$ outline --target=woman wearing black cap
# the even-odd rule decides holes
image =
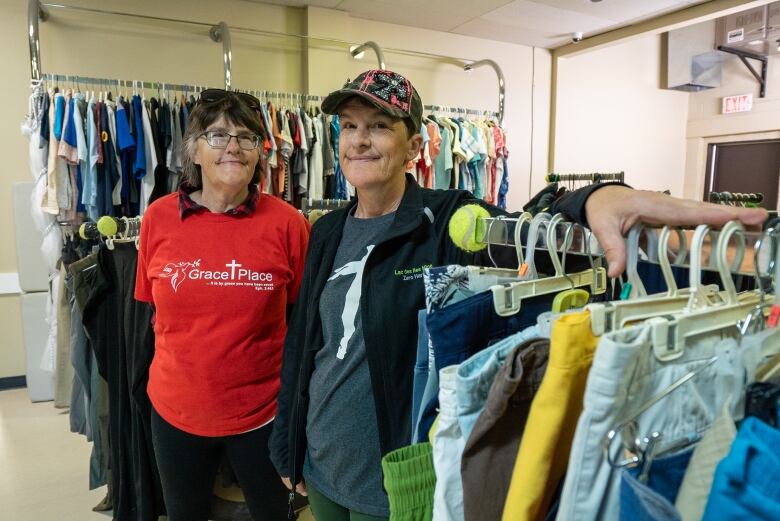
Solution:
[[[420,272],[424,267],[451,264],[486,264],[479,254],[466,253],[453,245],[447,233],[448,219],[462,204],[479,202],[465,191],[434,191],[419,187],[404,166],[420,152],[422,103],[410,81],[388,70],[370,70],[325,98],[322,111],[340,116],[339,160],[346,178],[357,189],[358,199],[350,207],[323,216],[313,227],[301,292],[286,337],[278,411],[271,440],[272,460],[287,486],[307,495],[318,521],[381,520],[389,516],[388,500],[382,485],[381,456],[410,442],[412,383],[416,352],[417,310],[425,308],[423,279],[403,274]],[[593,229],[605,250],[613,276],[621,272],[625,263],[622,236],[635,221],[675,224],[707,222],[718,225],[736,217],[751,225],[765,219],[763,211],[745,211],[679,200],[618,185],[598,185],[575,191],[555,201],[550,211],[564,213]]]

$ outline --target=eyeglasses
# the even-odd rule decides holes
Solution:
[[[251,109],[258,111],[261,111],[261,103],[258,98],[246,93],[232,91],[228,91],[221,89],[212,89],[202,90],[199,101],[203,103],[209,103],[218,102],[232,95],[238,99]]]
[[[260,136],[249,133],[245,133],[234,135],[228,133],[222,130],[210,130],[202,133],[198,138],[205,138],[210,147],[216,149],[226,149],[232,138],[236,138],[239,147],[244,150],[253,150],[258,147]]]

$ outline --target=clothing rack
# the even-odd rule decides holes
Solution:
[[[424,110],[436,112],[444,112],[456,114],[461,114],[482,116],[486,117],[499,118],[499,112],[491,111],[447,106],[433,105],[425,105]]]
[[[760,204],[763,200],[763,193],[740,193],[724,191],[722,192],[711,192],[709,195],[709,201],[713,203],[726,205],[727,204]]]
[[[582,181],[588,181],[592,183],[596,183],[604,181],[615,181],[624,182],[624,171],[619,172],[578,174],[561,174],[551,173],[545,176],[545,181],[548,183]]]
[[[210,37],[213,41],[223,43],[223,61],[225,68],[225,88],[230,91],[232,83],[230,36],[230,31],[235,31],[265,36],[289,38],[339,44],[347,48],[356,47],[363,44],[336,38],[329,38],[235,26],[229,26],[222,21],[217,24],[177,18],[161,17],[87,7],[50,3],[44,3],[39,0],[28,0],[28,37],[32,79],[37,80],[41,78],[41,65],[39,31],[39,21],[46,22],[50,17],[49,9],[124,17],[161,22],[168,22],[209,28]],[[450,56],[398,48],[383,48],[383,50],[396,54],[440,60],[448,63],[461,62],[463,67],[481,65],[485,60]],[[499,87],[503,87],[502,80]]]
[[[160,90],[164,93],[171,90],[187,93],[197,93],[208,88],[207,86],[161,82],[153,82],[138,80],[126,80],[110,78],[101,78],[75,75],[44,73],[41,81],[52,83],[60,82],[80,84],[93,84],[120,89],[155,89]],[[322,96],[288,92],[283,92],[249,89],[234,89],[235,92],[243,92],[252,94],[259,98],[268,99],[268,98],[289,99],[300,101],[322,101]]]

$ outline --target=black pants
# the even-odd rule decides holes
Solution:
[[[151,447],[151,433],[149,421],[151,407],[146,392],[149,365],[153,355],[154,339],[151,323],[152,311],[148,304],[136,301],[133,297],[137,264],[137,248],[131,243],[118,243],[113,251],[103,248],[98,252],[95,266],[81,272],[77,279],[83,288],[75,288],[77,300],[83,299],[83,324],[96,358],[99,373],[108,383],[108,394],[110,463],[114,513],[114,521],[156,521],[164,509],[159,478]]]
[[[287,491],[269,458],[268,441],[272,428],[272,423],[258,429],[238,435],[219,437],[203,437],[184,432],[168,423],[153,408],[152,415],[152,437],[169,521],[207,521],[215,478],[223,451],[225,451],[241,488],[254,521],[285,521],[287,514]]]

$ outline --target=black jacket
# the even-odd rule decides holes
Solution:
[[[422,270],[427,267],[455,264],[491,265],[484,250],[476,255],[457,249],[448,236],[448,220],[461,205],[472,203],[482,204],[494,215],[504,212],[475,199],[469,192],[453,190],[442,191],[422,188],[408,175],[407,188],[392,225],[370,254],[365,267],[360,309],[379,432],[382,455],[409,443],[411,432],[411,408],[413,373],[416,356],[417,330],[417,312],[425,307]],[[300,482],[306,446],[306,421],[308,410],[309,384],[314,368],[315,354],[323,345],[319,300],[323,288],[332,271],[334,258],[340,242],[346,218],[353,205],[323,216],[313,226],[302,284],[290,322],[285,343],[278,408],[270,444],[271,458],[280,475],[291,477],[293,483]],[[582,222],[585,201],[595,186],[561,197],[551,208],[552,213],[562,212]]]

